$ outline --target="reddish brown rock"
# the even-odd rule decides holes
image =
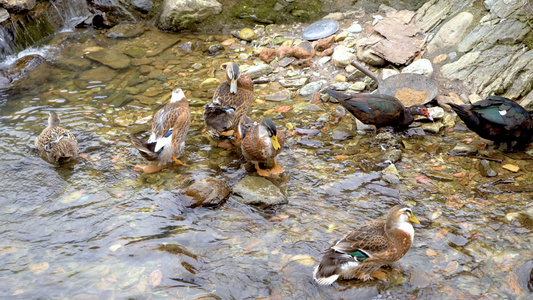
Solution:
[[[323,51],[326,49],[330,48],[332,45],[334,40],[334,36],[329,36],[331,37],[324,38],[313,42],[314,46],[314,48],[318,51]]]
[[[314,48],[312,46],[308,41],[304,41],[293,47],[293,53],[292,53],[294,57],[302,59],[306,59],[314,57],[315,53],[316,53]]]
[[[332,46],[331,48],[326,49],[319,55],[322,57],[326,56],[330,56],[332,55],[334,50]]]
[[[275,50],[271,48],[266,47],[264,48],[263,48],[259,56],[261,60],[266,61],[264,62],[269,63],[273,60],[274,60],[276,52]]]
[[[291,47],[285,46],[281,46],[276,50],[278,58],[279,59],[283,59],[284,57],[288,57],[292,56],[293,50]]]
[[[312,64],[312,57],[310,57],[306,59],[300,59],[293,62],[292,63],[293,66],[300,68],[310,67]]]

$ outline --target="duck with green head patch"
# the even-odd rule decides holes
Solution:
[[[285,136],[283,131],[277,129],[276,126],[272,120],[267,118],[262,119],[259,123],[255,122],[252,122],[248,116],[242,118],[238,129],[239,133],[242,137],[241,143],[241,147],[244,158],[254,164],[257,171],[258,175],[266,177],[272,175],[279,175],[285,170],[277,164],[276,156],[281,152],[285,141]],[[274,166],[269,170],[262,169],[259,167],[259,163],[269,163],[273,162]]]
[[[408,251],[413,243],[414,233],[412,223],[421,224],[407,205],[396,205],[389,210],[386,220],[378,220],[368,223],[353,231],[327,249],[318,267],[314,269],[313,277],[318,284],[325,285],[330,285],[338,279],[359,279],[365,281],[372,278],[374,273],[379,270],[382,266],[389,265],[403,257]]]

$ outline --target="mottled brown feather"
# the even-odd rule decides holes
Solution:
[[[282,151],[284,144],[285,140],[285,136],[284,132],[278,129],[276,131],[276,135],[279,143],[281,147],[277,150],[273,148],[272,144],[260,138],[259,131],[259,126],[262,126],[256,122],[245,126],[241,126],[241,128],[246,127],[241,134],[243,136],[241,144],[241,147],[244,158],[248,161],[253,162],[261,162],[266,163],[270,162]],[[250,119],[247,117],[242,120]]]
[[[58,126],[60,124],[60,120],[55,112],[50,112],[48,125],[35,140],[35,144],[42,156],[51,162],[61,163],[70,161],[72,159],[78,156],[79,147],[75,136],[68,130],[62,127]]]

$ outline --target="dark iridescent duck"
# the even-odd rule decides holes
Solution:
[[[258,175],[266,177],[270,175],[279,175],[285,170],[277,164],[276,156],[280,153],[283,147],[285,139],[284,132],[277,129],[276,126],[271,119],[266,118],[262,119],[259,123],[251,121],[249,117],[245,116],[240,121],[238,130],[242,138],[241,143],[241,147],[244,158],[254,164],[257,171]],[[273,162],[274,166],[269,170],[262,169],[259,167],[259,163],[268,163]]]
[[[378,220],[368,223],[353,231],[326,250],[324,255],[318,267],[314,269],[313,277],[318,284],[325,285],[330,285],[338,279],[359,279],[365,281],[377,276],[372,274],[384,265],[389,265],[403,257],[408,251],[412,244],[414,236],[414,230],[412,223],[420,224],[418,220],[414,215],[409,207],[405,205],[396,205],[389,210],[386,220]]]
[[[253,82],[249,76],[240,72],[238,64],[231,62],[220,66],[225,69],[227,80],[221,83],[215,91],[211,102],[206,105],[204,112],[204,119],[208,130],[218,135],[231,136],[238,125],[241,118],[247,114],[253,99]]]
[[[335,91],[328,89],[324,89],[328,94],[340,102],[342,106],[363,123],[373,125],[377,127],[390,126],[395,127],[396,130],[401,130],[407,128],[414,120],[414,115],[421,115],[433,120],[429,114],[427,108],[422,105],[415,105],[406,107],[395,97],[383,94],[362,94],[346,95],[340,92]]]
[[[528,111],[518,104],[510,99],[498,96],[491,96],[486,99],[476,102],[471,105],[460,105],[448,103],[470,130],[474,131],[483,138],[494,141],[495,145],[506,144],[506,151],[513,151],[513,148],[522,148],[533,141],[533,121]]]

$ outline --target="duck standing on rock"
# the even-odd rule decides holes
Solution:
[[[140,140],[133,134],[130,135],[132,143],[139,151],[141,155],[150,161],[156,161],[158,165],[140,165],[136,166],[136,170],[141,170],[146,173],[154,173],[159,171],[164,168],[173,161],[179,164],[184,165],[178,158],[183,152],[185,148],[185,140],[190,124],[189,104],[182,90],[178,88],[173,91],[169,104],[167,104],[156,113],[153,119],[151,134],[147,141]]]
[[[347,95],[340,92],[329,89],[324,89],[328,94],[339,101],[343,107],[363,123],[373,125],[377,127],[392,126],[397,130],[402,130],[407,128],[414,120],[414,115],[420,115],[424,116],[430,120],[433,120],[425,106],[421,105],[414,105],[406,107],[395,97],[383,94],[361,94]]]
[[[494,141],[495,145],[506,144],[506,151],[513,151],[513,148],[522,148],[533,141],[533,121],[528,111],[517,103],[507,98],[498,96],[491,96],[486,99],[476,102],[470,105],[459,105],[452,103],[447,103],[457,114],[469,129],[475,132],[483,138]]]
[[[373,277],[384,276],[375,271],[383,266],[389,265],[403,257],[408,251],[413,243],[414,229],[411,223],[421,224],[407,205],[396,205],[389,210],[386,220],[378,220],[368,223],[353,231],[326,250],[324,255],[318,267],[314,269],[313,277],[318,284],[325,285],[330,285],[338,279],[358,279],[366,281]]]
[[[242,137],[241,143],[241,147],[244,158],[254,164],[257,171],[258,175],[265,177],[272,175],[278,176],[285,170],[277,164],[276,156],[280,153],[285,141],[285,136],[283,131],[277,129],[276,126],[271,119],[267,118],[262,119],[259,123],[251,121],[250,117],[246,116],[240,120],[238,131]],[[259,163],[268,163],[273,162],[274,166],[269,170],[262,169],[259,167]]]
[[[246,74],[241,74],[238,64],[234,62],[230,62],[221,66],[226,72],[227,81],[222,82],[216,89],[211,102],[206,105],[204,112],[204,119],[208,130],[218,135],[227,136],[232,136],[242,117],[248,114],[250,106],[253,101],[253,83],[251,78]]]
[[[49,111],[48,125],[35,140],[35,144],[42,156],[46,158],[48,161],[58,163],[65,163],[78,156],[79,146],[76,137],[68,130],[59,126],[60,120],[56,112]]]

